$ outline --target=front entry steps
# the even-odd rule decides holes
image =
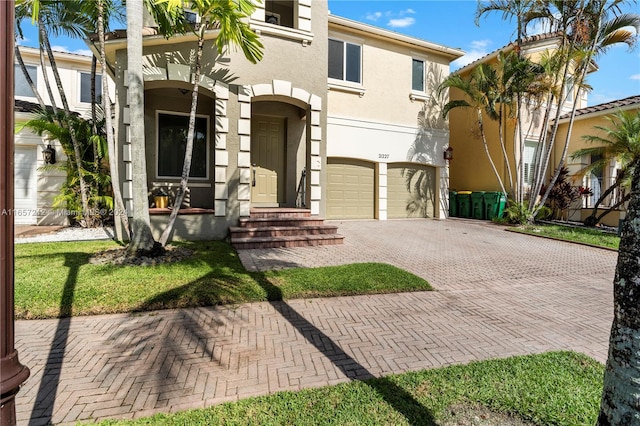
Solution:
[[[344,237],[337,234],[337,226],[324,224],[324,220],[311,216],[310,210],[293,208],[257,208],[251,210],[249,218],[240,218],[238,227],[230,227],[231,243],[236,249],[247,249],[293,247],[305,247],[309,246],[343,244]]]

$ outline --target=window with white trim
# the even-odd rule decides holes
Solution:
[[[89,73],[80,72],[80,80],[79,101],[82,103],[91,103],[91,74]],[[100,74],[96,74],[95,85],[95,89],[96,101],[98,102],[102,95],[102,77]]]
[[[425,62],[422,60],[413,58],[412,61],[412,91],[421,93],[425,92]]]
[[[362,68],[361,65],[361,55],[362,49],[361,45],[356,44],[334,39],[329,39],[329,78],[360,84],[362,82],[361,75]]]
[[[159,113],[157,114],[158,132],[158,142],[157,171],[158,177],[181,177],[186,148],[189,120],[189,114]],[[195,178],[207,178],[208,160],[207,138],[208,118],[196,116],[193,152],[190,177]]]
[[[14,80],[15,78],[14,86],[15,96],[30,97],[35,97],[34,93],[29,85],[25,76],[19,64],[14,64]],[[32,65],[26,65],[27,72],[37,89],[37,67]]]
[[[564,92],[563,91],[564,98],[565,96],[564,102],[569,103],[573,103],[574,101],[574,80],[572,77],[568,77],[565,83]]]
[[[533,141],[525,141],[524,154],[523,162],[524,172],[524,185],[532,185],[535,171],[535,164],[536,154],[538,143]]]

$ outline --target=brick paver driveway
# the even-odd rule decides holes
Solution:
[[[251,269],[328,265],[357,262],[388,262],[425,278],[439,291],[373,296],[332,298],[155,312],[139,315],[116,315],[40,321],[17,321],[16,336],[21,361],[32,369],[32,375],[16,398],[19,423],[32,425],[114,417],[129,418],[208,405],[271,392],[337,383],[349,380],[482,359],[570,348],[605,362],[608,335],[612,314],[612,283],[617,253],[610,251],[510,233],[491,223],[460,220],[404,220],[336,222],[345,238],[345,245],[298,249],[253,250],[240,252],[244,264]]]

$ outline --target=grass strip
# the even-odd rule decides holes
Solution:
[[[304,297],[324,297],[423,290],[433,289],[425,280],[391,265],[370,263],[318,268],[302,268],[256,273],[247,272],[242,265],[235,250],[228,244],[220,241],[179,243],[194,252],[191,257],[181,261],[153,266],[98,265],[88,263],[91,256],[103,250],[119,248],[115,243],[107,241],[43,243],[15,245],[15,295],[16,317],[20,319],[50,318],[140,311],[288,299]]]
[[[353,425],[409,424],[436,425],[450,417],[450,407],[482,406],[494,413],[505,413],[538,425],[594,425],[597,417],[602,386],[603,365],[584,355],[571,352],[550,352],[544,354],[513,357],[408,373],[363,381],[354,381],[334,386],[290,392],[282,392],[267,396],[256,397],[206,408],[170,414],[161,414],[132,421],[107,421],[98,423],[103,426],[122,425],[302,425],[346,424]]]
[[[607,233],[595,229],[555,225],[538,224],[531,226],[517,227],[507,228],[511,231],[532,235],[547,237],[565,241],[592,245],[594,246],[613,249],[618,249],[620,238],[615,234]]]

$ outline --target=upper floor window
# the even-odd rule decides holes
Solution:
[[[425,92],[425,64],[423,60],[413,59],[412,62],[412,90],[418,92]]]
[[[91,73],[80,73],[80,102],[85,103],[92,103],[91,92]],[[101,75],[97,74],[95,82],[95,89],[96,101],[100,100],[102,93],[102,86]]]
[[[329,65],[328,73],[330,78],[356,83],[361,83],[361,46],[339,40],[329,39]]]
[[[266,0],[265,5],[265,22],[271,24],[278,25],[290,28],[296,28],[295,21],[296,14],[294,12],[294,7],[297,7],[297,2],[290,0]]]
[[[34,93],[29,85],[25,76],[21,68],[18,64],[14,64],[14,70],[15,82],[14,84],[15,96],[35,97]],[[27,65],[26,68],[29,75],[31,79],[37,88],[37,66]]]
[[[565,83],[564,92],[565,103],[573,103],[574,99],[574,82],[573,78],[568,77]]]

